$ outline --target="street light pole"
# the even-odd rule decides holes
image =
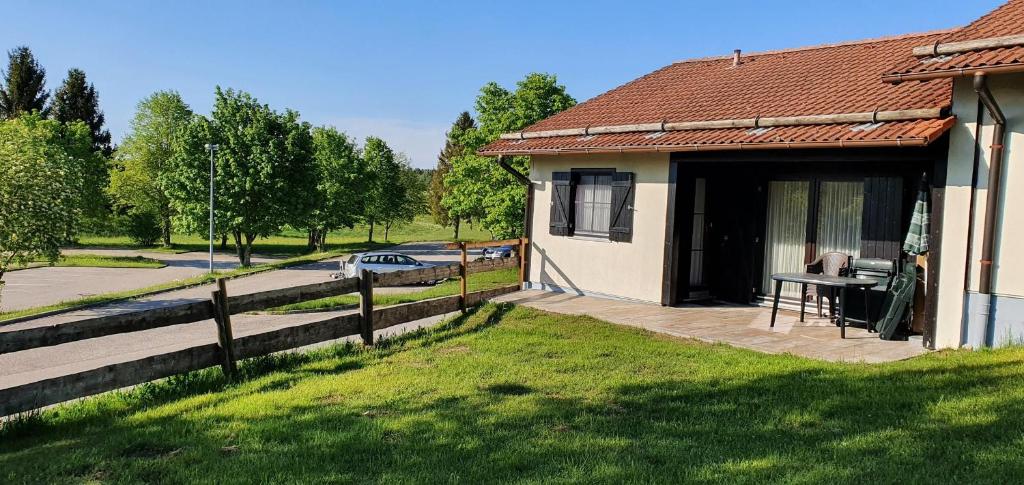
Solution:
[[[214,273],[214,188],[215,152],[219,149],[219,145],[215,144],[206,144],[205,147],[210,153],[210,168],[209,191],[209,272]]]

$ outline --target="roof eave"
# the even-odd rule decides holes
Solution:
[[[911,73],[890,73],[882,76],[882,81],[895,84],[907,81],[926,81],[938,79],[973,76],[978,73],[993,74],[998,74],[1017,73],[1024,72],[1024,63],[1017,62],[1007,64],[971,67],[966,67]]]
[[[846,140],[823,142],[788,142],[709,144],[669,145],[659,145],[637,146],[541,149],[478,151],[478,155],[485,156],[514,155],[546,155],[571,154],[622,153],[626,152],[635,153],[685,152],[708,151],[730,151],[776,149],[846,148],[909,147],[919,147],[929,145],[937,137],[909,137],[881,140]]]

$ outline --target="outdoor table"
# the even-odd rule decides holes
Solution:
[[[867,327],[870,333],[872,326],[870,315],[867,290],[879,284],[880,280],[873,278],[858,278],[826,275],[809,273],[779,273],[771,275],[775,285],[771,321],[770,327],[774,327],[783,282],[789,282],[801,284],[800,322],[804,322],[804,316],[806,303],[807,287],[811,284],[839,289],[839,325],[841,329],[841,337],[845,339],[846,317],[845,307],[846,303],[846,292],[847,288],[861,289],[864,294],[865,314]]]

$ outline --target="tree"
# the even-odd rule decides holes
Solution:
[[[4,273],[13,265],[43,259],[53,262],[59,257],[60,245],[72,239],[81,213],[81,195],[84,179],[79,171],[86,164],[80,157],[91,156],[91,140],[88,127],[80,122],[67,125],[51,120],[44,120],[37,114],[29,114],[10,121],[0,121],[0,291]]]
[[[446,143],[438,157],[437,165],[430,182],[429,208],[435,222],[442,226],[452,226],[454,230],[454,238],[458,239],[461,220],[463,216],[457,212],[454,212],[443,204],[444,197],[448,191],[444,184],[444,179],[451,169],[453,159],[464,154],[466,148],[452,137],[471,129],[477,128],[476,124],[469,112],[463,111],[446,134]]]
[[[364,219],[369,226],[368,241],[373,242],[373,235],[376,224],[392,221],[400,211],[399,209],[405,202],[405,188],[402,178],[402,167],[391,148],[382,139],[375,137],[368,137],[363,150],[363,158],[366,165],[367,180],[366,185],[367,189],[365,198]]]
[[[311,248],[320,251],[325,249],[326,237],[329,232],[344,227],[353,228],[363,211],[363,181],[365,177],[365,167],[354,140],[332,127],[317,127],[312,130],[312,138],[316,176],[316,189],[313,208],[309,213],[306,224]]]
[[[103,128],[105,117],[99,106],[99,98],[94,86],[87,82],[85,71],[75,68],[68,70],[68,75],[61,86],[55,91],[50,109],[51,117],[61,122],[83,121],[89,126],[92,136],[94,150],[101,151],[104,155],[109,156],[111,152],[111,134]]]
[[[404,153],[398,153],[395,158],[399,166],[399,188],[390,202],[382,220],[385,228],[385,240],[389,240],[390,231],[394,226],[412,222],[417,214],[426,213],[428,209],[427,192],[429,178],[424,176],[424,172],[413,167]]]
[[[160,221],[161,239],[164,246],[171,246],[172,218],[175,214],[166,186],[172,167],[171,160],[175,153],[177,137],[191,120],[192,112],[176,91],[161,91],[153,94],[139,102],[131,126],[131,130],[117,151],[110,174],[110,183],[108,189],[118,209],[124,212],[153,214]]]
[[[289,222],[303,220],[312,207],[315,182],[311,128],[308,123],[300,122],[298,113],[290,110],[278,113],[246,93],[217,87],[211,119],[196,115],[177,138],[166,187],[173,207],[177,213],[174,220],[185,231],[204,234],[208,225],[209,153],[204,145],[211,143],[219,145],[215,163],[216,233],[232,235],[240,263],[244,266],[250,266],[252,245],[256,237],[266,237],[278,231]]]
[[[497,238],[512,238],[523,234],[523,214],[525,210],[525,189],[510,175],[487,158],[476,155],[476,150],[497,139],[501,133],[517,131],[575,105],[575,99],[568,95],[563,85],[558,84],[555,75],[532,73],[517,83],[516,91],[511,92],[493,82],[486,84],[474,104],[480,127],[455,132],[450,136],[465,147],[462,155],[453,159],[451,169],[445,178],[446,194],[442,201],[451,213],[468,214],[483,213],[482,225]],[[528,171],[528,157],[514,157],[507,160],[512,167],[524,174]]]
[[[7,119],[13,119],[24,113],[38,111],[42,117],[46,117],[48,113],[46,102],[50,95],[45,89],[45,70],[37,61],[28,46],[20,46],[8,52],[9,61],[7,70],[3,72],[4,81],[0,88],[0,118]]]

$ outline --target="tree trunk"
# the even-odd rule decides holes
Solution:
[[[162,216],[161,226],[162,238],[162,242],[164,247],[171,247],[171,219],[169,215],[166,214]]]
[[[240,231],[233,231],[233,235],[237,257],[241,266],[246,266],[245,250],[244,245],[242,240],[242,236]]]
[[[317,245],[319,240],[318,233],[317,229],[312,229],[312,228],[308,230],[307,245],[307,251],[313,251],[317,249]]]
[[[252,246],[255,239],[255,234],[246,233],[245,236],[245,261],[243,266],[247,267],[251,266],[251,262]]]
[[[453,238],[454,240],[458,240],[459,238],[460,222],[460,217],[456,216],[453,220],[454,234]]]
[[[322,252],[326,251],[326,241],[328,230],[325,228],[320,229],[318,236],[317,246],[318,252]]]
[[[373,235],[375,223],[372,219],[369,222],[368,242],[373,242]]]
[[[386,243],[389,239],[389,233],[392,222],[389,221],[385,223],[385,241]]]
[[[228,235],[226,234],[222,234],[221,237],[220,249],[222,250],[226,250],[228,245]]]

